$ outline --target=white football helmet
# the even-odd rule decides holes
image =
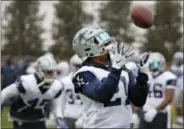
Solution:
[[[148,61],[149,68],[152,73],[153,76],[157,76],[160,72],[164,72],[166,67],[166,63],[165,58],[161,53],[157,52],[152,52],[154,53],[151,53],[149,58]]]
[[[96,27],[85,27],[78,31],[73,40],[73,49],[78,56],[84,61],[89,57],[94,57],[99,56],[103,54],[107,51],[112,50],[113,47],[115,42],[112,37],[110,37],[108,33],[104,30],[100,28]]]
[[[54,59],[54,55],[50,52],[48,52],[43,55],[45,56],[52,56]]]
[[[42,56],[39,58],[38,59],[36,63],[37,63],[36,68],[36,73],[40,79],[43,79],[43,83],[44,82],[48,84],[51,84],[54,80],[56,78],[56,74],[57,66],[55,59],[51,56],[44,55],[46,56]]]
[[[72,56],[70,60],[71,70],[75,72],[76,71],[78,71],[76,70],[80,68],[82,64],[82,60],[78,57],[78,54],[77,56],[76,54]]]
[[[183,53],[181,52],[176,52],[173,57],[173,63],[179,66],[183,64]]]
[[[63,77],[68,75],[69,71],[69,66],[68,62],[64,61],[62,61],[58,63],[57,66],[57,73],[58,77],[62,78]]]

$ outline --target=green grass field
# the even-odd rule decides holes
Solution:
[[[2,126],[1,127],[2,129],[5,128],[12,128],[12,122],[10,121],[8,121],[8,116],[9,108],[5,107],[4,109],[3,107],[3,112],[0,113],[2,113],[1,116],[1,122]],[[176,115],[175,111],[172,111],[172,123],[175,123],[176,121]],[[51,129],[55,128],[55,126],[51,126],[48,128],[53,128]]]
[[[5,107],[4,109],[3,107],[3,112],[0,113],[2,113],[1,116],[1,124],[2,124],[1,128],[12,128],[12,122],[10,121],[8,121],[8,116],[9,108]]]
[[[10,121],[8,121],[8,116],[9,108],[5,107],[4,109],[3,107],[3,112],[1,112],[1,122],[2,126],[1,127],[2,129],[5,128],[12,128],[12,122]],[[56,127],[54,126],[50,126],[49,129],[53,128],[51,129],[53,129]]]

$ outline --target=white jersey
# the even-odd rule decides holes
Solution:
[[[62,82],[64,86],[64,89],[63,94],[64,98],[65,99],[61,100],[66,102],[62,102],[64,110],[64,117],[66,117],[76,119],[80,117],[82,112],[83,112],[83,104],[81,100],[79,95],[75,93],[74,88],[74,86],[72,82],[73,73],[72,71],[69,75],[63,78],[62,78],[61,82]]]
[[[129,80],[128,73],[124,71],[122,71],[121,75],[121,79],[120,79],[117,92],[116,92],[112,98],[110,103],[108,105],[104,105],[104,104],[93,100],[87,97],[82,94],[79,94],[81,98],[84,105],[84,123],[83,128],[130,128],[132,121],[132,109],[130,104],[128,103],[127,102],[127,97]],[[90,71],[92,73],[100,80],[104,79],[103,78],[108,76],[109,73],[110,72],[103,69],[94,67],[92,66],[84,66],[78,70],[76,74],[82,72],[86,71]]]
[[[177,67],[174,63],[171,67],[171,71],[177,76],[177,87],[175,87],[179,90],[182,90],[183,88],[183,69],[184,71],[183,67],[184,67],[182,64],[180,67]]]
[[[35,74],[31,74],[29,75],[25,75],[21,76],[19,80],[13,84],[9,86],[2,91],[2,103],[9,99],[14,98],[14,100],[11,106],[10,111],[10,115],[13,120],[22,121],[33,121],[44,120],[45,118],[45,108],[51,101],[53,105],[53,108],[52,106],[55,115],[59,117],[62,117],[61,111],[59,111],[57,106],[59,106],[59,105],[56,98],[58,98],[60,95],[63,89],[63,86],[60,81],[56,80],[52,83],[50,88],[48,90],[42,89],[38,87],[38,80],[35,76]],[[56,102],[55,102],[51,100],[56,100]]]
[[[177,87],[178,89],[183,90],[183,81],[184,75],[183,77],[184,73],[183,75],[184,67],[184,65],[181,65],[179,69],[180,69],[181,73],[180,77],[178,77],[177,82]]]
[[[146,103],[143,108],[144,111],[151,110],[149,109],[155,108],[163,102],[165,98],[166,90],[167,89],[172,88],[170,89],[174,89],[176,85],[176,79],[177,77],[172,73],[168,71],[166,71],[154,78],[152,77],[150,77],[149,82],[149,90],[148,97]],[[162,110],[165,111],[165,110],[166,109]]]
[[[174,64],[171,66],[171,71],[178,77],[180,77],[183,73],[183,65],[179,66],[179,67]]]

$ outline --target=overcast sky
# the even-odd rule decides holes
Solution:
[[[51,27],[51,25],[53,18],[54,14],[52,13],[54,13],[53,4],[59,2],[57,1],[39,1],[41,2],[40,9],[40,13],[46,13],[46,17],[45,17],[43,25],[46,30],[46,33],[44,34],[45,42],[45,46],[46,48],[51,45],[53,44],[51,37],[50,31]],[[96,15],[95,8],[97,7],[98,9],[98,3],[99,5],[100,1],[82,1],[87,5],[84,9],[88,12],[93,12],[94,15]],[[133,4],[140,4],[147,5],[151,5],[155,2],[153,1],[134,1]],[[134,29],[135,27],[136,32],[140,34],[144,33],[145,31],[143,29],[139,29],[138,27],[133,26]],[[11,2],[9,1],[2,1],[2,10],[4,10],[5,6]],[[95,7],[94,5],[95,2]]]

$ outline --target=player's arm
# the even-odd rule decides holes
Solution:
[[[18,88],[17,83],[14,83],[10,85],[3,89],[1,93],[1,104],[2,104],[8,100],[14,97],[15,97],[19,96],[19,92]]]
[[[66,129],[69,127],[65,124],[64,119],[64,111],[66,98],[64,92],[63,93],[64,88],[63,87],[59,90],[58,91],[58,92],[52,101],[51,113],[52,111],[53,113],[54,114],[56,118],[56,122],[57,126],[60,126],[58,127]]]
[[[166,106],[172,101],[174,93],[174,90],[176,86],[176,79],[171,79],[167,81],[166,84],[166,93],[165,98],[161,104],[156,107],[156,110],[159,111],[165,109]]]
[[[110,73],[109,74],[107,78],[103,78],[101,81],[92,73],[88,71],[83,72],[79,73],[78,74],[74,76],[73,80],[72,80],[75,87],[75,91],[78,92],[79,92],[92,99],[101,103],[106,103],[110,102],[110,101],[117,89],[120,77],[121,71],[114,68],[112,68]]]
[[[148,93],[148,76],[144,73],[140,73],[140,71],[137,77],[135,77],[131,71],[125,68],[125,69],[128,73],[129,77],[128,94],[128,97],[131,102],[134,106],[141,107],[145,104]]]
[[[60,96],[52,101],[52,106],[51,110],[54,114],[56,118],[56,125],[61,128],[66,128],[64,129],[68,128],[68,127],[65,122],[64,119],[64,113],[62,109],[64,109],[65,104],[64,106],[62,103],[63,99],[61,98],[63,97],[61,94]]]

